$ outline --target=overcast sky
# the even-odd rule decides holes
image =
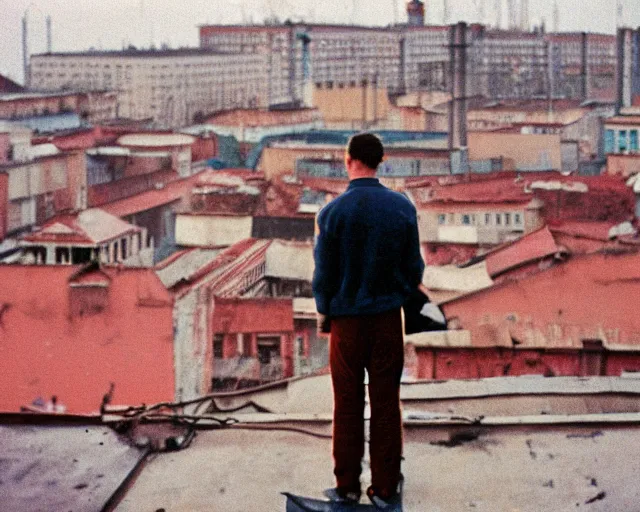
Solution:
[[[139,47],[165,43],[173,47],[198,45],[197,25],[208,23],[239,23],[245,21],[260,22],[273,12],[281,19],[303,19],[307,21],[380,25],[406,20],[404,0],[142,0],[0,0],[0,72],[22,82],[21,31],[21,18],[27,11],[30,29],[29,44],[31,53],[43,52],[46,48],[45,16],[50,15],[53,21],[53,51],[83,50],[92,47],[99,49],[119,49],[128,44],[133,44]],[[615,0],[558,0],[560,30],[580,30],[614,33],[616,22]],[[450,0],[450,21],[479,21],[479,0]],[[537,24],[542,18],[546,19],[548,29],[552,28],[553,0],[529,0],[531,24]],[[625,0],[623,19],[626,26],[640,27],[640,8],[634,8],[639,0]],[[427,1],[427,18],[432,23],[442,23],[443,0]],[[495,0],[485,0],[485,22],[493,23]]]

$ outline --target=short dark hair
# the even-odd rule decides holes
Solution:
[[[382,160],[384,155],[384,151],[382,143],[379,137],[371,133],[358,133],[350,138],[347,149],[348,154],[353,160],[358,160],[371,169],[376,169]]]

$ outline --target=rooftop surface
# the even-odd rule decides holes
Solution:
[[[155,408],[156,416],[146,415],[147,423],[138,420],[126,411],[111,411],[103,418],[35,415],[4,415],[0,417],[0,449],[3,453],[0,509],[18,512],[42,510],[190,511],[258,512],[285,511],[284,491],[321,499],[323,489],[333,485],[331,450],[331,401],[330,376],[324,375],[276,383],[259,389],[212,395],[202,401],[210,412],[190,430],[187,416],[172,417]],[[404,438],[404,512],[516,511],[525,512],[582,510],[604,512],[633,512],[640,496],[636,481],[640,470],[640,417],[638,403],[640,378],[562,378],[522,377],[405,384],[402,390],[405,423]],[[533,401],[556,401],[563,399],[565,409],[536,410]],[[485,416],[465,417],[474,404],[486,410]],[[362,483],[368,485],[370,475],[365,457]],[[592,410],[586,411],[583,406],[591,402]]]
[[[608,512],[633,510],[638,500],[637,475],[640,470],[637,428],[622,428],[605,432],[593,427],[573,431],[488,433],[459,446],[440,446],[438,436],[444,433],[420,428],[405,430],[405,460],[403,470],[405,477],[404,510],[408,512],[515,511],[525,512],[583,510]],[[284,499],[280,492],[285,491],[320,498],[322,489],[333,486],[331,452],[331,441],[299,433],[264,430],[258,431],[224,430],[201,433],[188,450],[158,457],[151,461],[115,510],[122,512],[145,510],[255,512],[285,510]]]

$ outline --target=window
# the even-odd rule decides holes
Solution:
[[[501,225],[502,221],[501,214],[497,213],[496,215],[495,213],[495,221],[496,225]]]
[[[509,213],[505,213],[504,215],[505,225],[510,225],[511,221],[511,214]]]
[[[630,142],[629,147],[630,151],[634,152],[638,152],[639,148],[638,131],[639,130],[631,130],[630,133]]]
[[[627,149],[627,131],[625,130],[621,130],[620,129],[618,138],[619,150],[621,152],[625,152]]]
[[[514,224],[517,225],[521,225],[522,223],[522,219],[521,214],[517,213],[515,213],[514,216]]]
[[[305,357],[305,349],[304,338],[301,336],[297,336],[296,339],[297,351],[299,356],[301,357]]]
[[[462,217],[462,224],[465,225],[469,225],[471,224],[470,217],[468,214],[464,214]]]
[[[440,225],[444,225],[446,222],[446,218],[445,214],[439,214],[438,217],[438,224]]]
[[[219,359],[223,359],[223,342],[224,338],[223,334],[215,334],[213,338],[213,352],[214,358]]]
[[[238,333],[238,351],[241,356],[250,357],[252,354],[252,350],[251,335],[247,333]]]
[[[485,225],[489,225],[491,222],[491,215],[488,213],[486,213],[484,217],[484,223]]]

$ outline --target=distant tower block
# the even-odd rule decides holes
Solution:
[[[425,7],[424,3],[420,0],[412,0],[407,3],[408,25],[411,26],[423,26],[425,21]]]

